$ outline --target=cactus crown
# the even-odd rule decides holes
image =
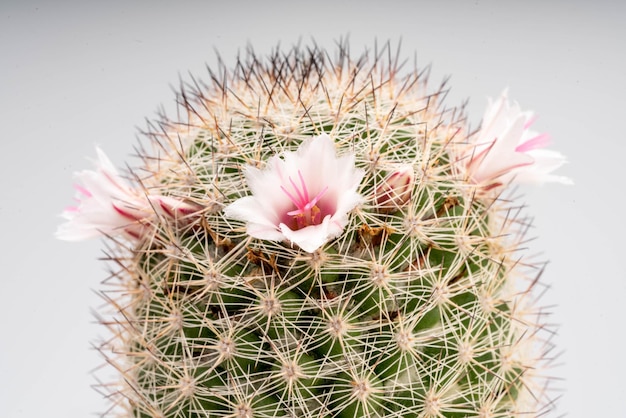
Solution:
[[[389,45],[354,59],[346,43],[340,43],[335,60],[318,47],[277,50],[264,60],[251,52],[228,71],[222,63],[205,84],[194,79],[179,92],[180,113],[175,121],[164,116],[150,124],[139,152],[144,165],[134,172],[136,197],[147,204],[139,211],[129,197],[114,207],[126,218],[125,235],[111,236],[109,255],[117,267],[107,282],[113,288],[104,292],[113,318],[102,317],[114,337],[100,345],[103,353],[124,377],[111,398],[131,417],[483,417],[536,416],[551,404],[539,371],[549,345],[540,335],[544,325],[530,294],[540,266],[528,262],[520,252],[528,222],[514,202],[501,198],[505,184],[473,182],[463,160],[475,134],[468,131],[463,110],[444,108],[445,85],[429,92],[426,71],[405,71]],[[325,152],[302,151],[318,145],[327,147]]]

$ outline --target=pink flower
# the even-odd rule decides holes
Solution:
[[[66,208],[62,215],[68,221],[58,227],[56,237],[64,240],[75,241],[86,239],[102,235],[113,236],[121,235],[131,239],[139,238],[148,224],[147,220],[155,215],[145,194],[131,187],[121,177],[107,156],[101,149],[97,148],[98,159],[96,163],[97,171],[87,170],[74,174],[82,185],[76,185],[77,193],[76,197],[77,205]]]
[[[313,252],[330,239],[340,235],[348,221],[348,213],[363,200],[357,189],[365,172],[356,168],[354,154],[337,157],[333,140],[325,134],[304,141],[296,152],[285,152],[282,159],[278,156],[271,157],[267,162],[266,168],[262,170],[250,166],[244,167],[244,173],[252,195],[240,198],[225,208],[225,215],[229,217],[247,222],[247,233],[254,238],[276,241],[290,241],[309,253]]]
[[[88,169],[75,174],[82,185],[76,184],[77,193],[76,197],[77,205],[66,208],[62,215],[67,221],[58,228],[56,232],[57,238],[71,241],[77,241],[103,235],[110,236],[121,236],[132,240],[141,238],[155,221],[158,214],[170,219],[184,221],[202,209],[199,205],[189,203],[174,197],[159,195],[146,195],[144,191],[131,187],[119,174],[109,159],[101,149],[97,148],[98,159],[96,172]]]
[[[522,112],[517,103],[509,103],[507,97],[507,90],[494,102],[490,99],[484,115],[481,128],[477,135],[472,146],[463,153],[462,160],[472,181],[490,188],[506,184],[512,181],[518,183],[541,183],[550,181],[571,184],[571,180],[565,177],[549,174],[567,161],[559,152],[543,149],[548,145],[549,137],[546,133],[539,134],[529,129],[535,119],[531,111]]]

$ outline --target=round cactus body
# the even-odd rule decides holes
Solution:
[[[223,68],[211,74],[208,85],[195,81],[181,90],[179,119],[160,118],[144,135],[149,140],[139,149],[144,165],[134,171],[133,184],[116,176],[107,160],[99,167],[117,192],[109,194],[116,221],[108,230],[100,224],[98,231],[107,235],[116,268],[104,295],[112,309],[102,317],[114,335],[100,349],[123,377],[114,390],[115,409],[131,417],[223,418],[492,417],[536,416],[549,409],[542,369],[548,344],[541,334],[544,324],[531,292],[540,268],[526,260],[520,250],[528,224],[516,203],[502,198],[507,186],[523,173],[509,167],[485,169],[487,152],[476,139],[485,131],[469,132],[462,110],[443,107],[444,88],[428,90],[425,71],[403,71],[388,47],[353,59],[342,44],[335,59],[319,48],[279,51],[264,59],[251,54],[228,71]]]

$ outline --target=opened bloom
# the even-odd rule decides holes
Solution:
[[[285,152],[282,159],[278,156],[270,157],[264,170],[249,166],[244,167],[244,172],[251,195],[239,199],[225,208],[226,216],[247,222],[247,233],[254,238],[276,241],[290,241],[309,253],[313,252],[330,239],[340,235],[348,221],[348,213],[363,200],[357,189],[365,172],[356,168],[354,154],[337,157],[333,140],[326,133],[304,141],[296,152]]]
[[[59,227],[55,235],[60,239],[76,241],[103,235],[113,236],[122,235],[128,238],[139,238],[145,227],[145,220],[154,214],[146,196],[133,188],[120,176],[114,166],[106,155],[101,149],[97,148],[98,160],[96,164],[96,170],[85,170],[74,174],[81,184],[75,186],[77,190],[76,198],[77,204],[66,208],[62,215],[68,221]]]
[[[549,138],[547,134],[534,132],[530,128],[535,119],[531,111],[522,112],[517,103],[509,103],[506,89],[496,101],[490,100],[484,115],[481,128],[474,140],[473,144],[464,154],[462,159],[472,182],[490,187],[495,187],[513,181],[517,183],[541,183],[550,181],[568,184],[572,181],[565,177],[549,174],[566,162],[566,158],[558,152],[544,149],[548,144]]]
[[[81,184],[76,184],[76,205],[67,207],[61,216],[68,220],[57,229],[56,234],[57,238],[72,241],[77,241],[104,235],[109,236],[122,236],[131,240],[141,238],[159,214],[169,219],[182,220],[201,210],[200,206],[173,197],[160,195],[146,195],[143,190],[139,190],[129,185],[118,173],[111,161],[101,149],[97,148],[98,160],[96,164],[96,170],[85,170],[74,175]]]

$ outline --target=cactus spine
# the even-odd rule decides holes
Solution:
[[[134,172],[138,189],[147,198],[153,215],[128,221],[142,224],[135,236],[111,237],[109,256],[116,266],[103,294],[111,309],[101,317],[113,336],[99,347],[124,379],[112,390],[115,409],[133,417],[255,417],[399,417],[503,417],[540,415],[550,407],[541,370],[549,344],[542,336],[544,324],[531,292],[540,268],[520,253],[528,223],[514,202],[501,198],[504,187],[484,187],[471,181],[458,160],[458,150],[472,141],[462,110],[443,107],[444,87],[429,92],[426,72],[401,70],[389,47],[353,59],[343,43],[335,60],[318,48],[277,51],[264,60],[251,53],[229,70],[211,72],[208,86],[196,81],[180,90],[180,119],[162,118],[149,126],[139,152],[144,165]],[[344,229],[311,252],[286,240],[251,238],[244,221],[226,215],[225,207],[251,194],[244,167],[266,170],[270,158],[296,152],[305,141],[325,135],[332,139],[338,157],[353,156],[355,168],[362,176],[357,190],[363,201],[349,211]]]

